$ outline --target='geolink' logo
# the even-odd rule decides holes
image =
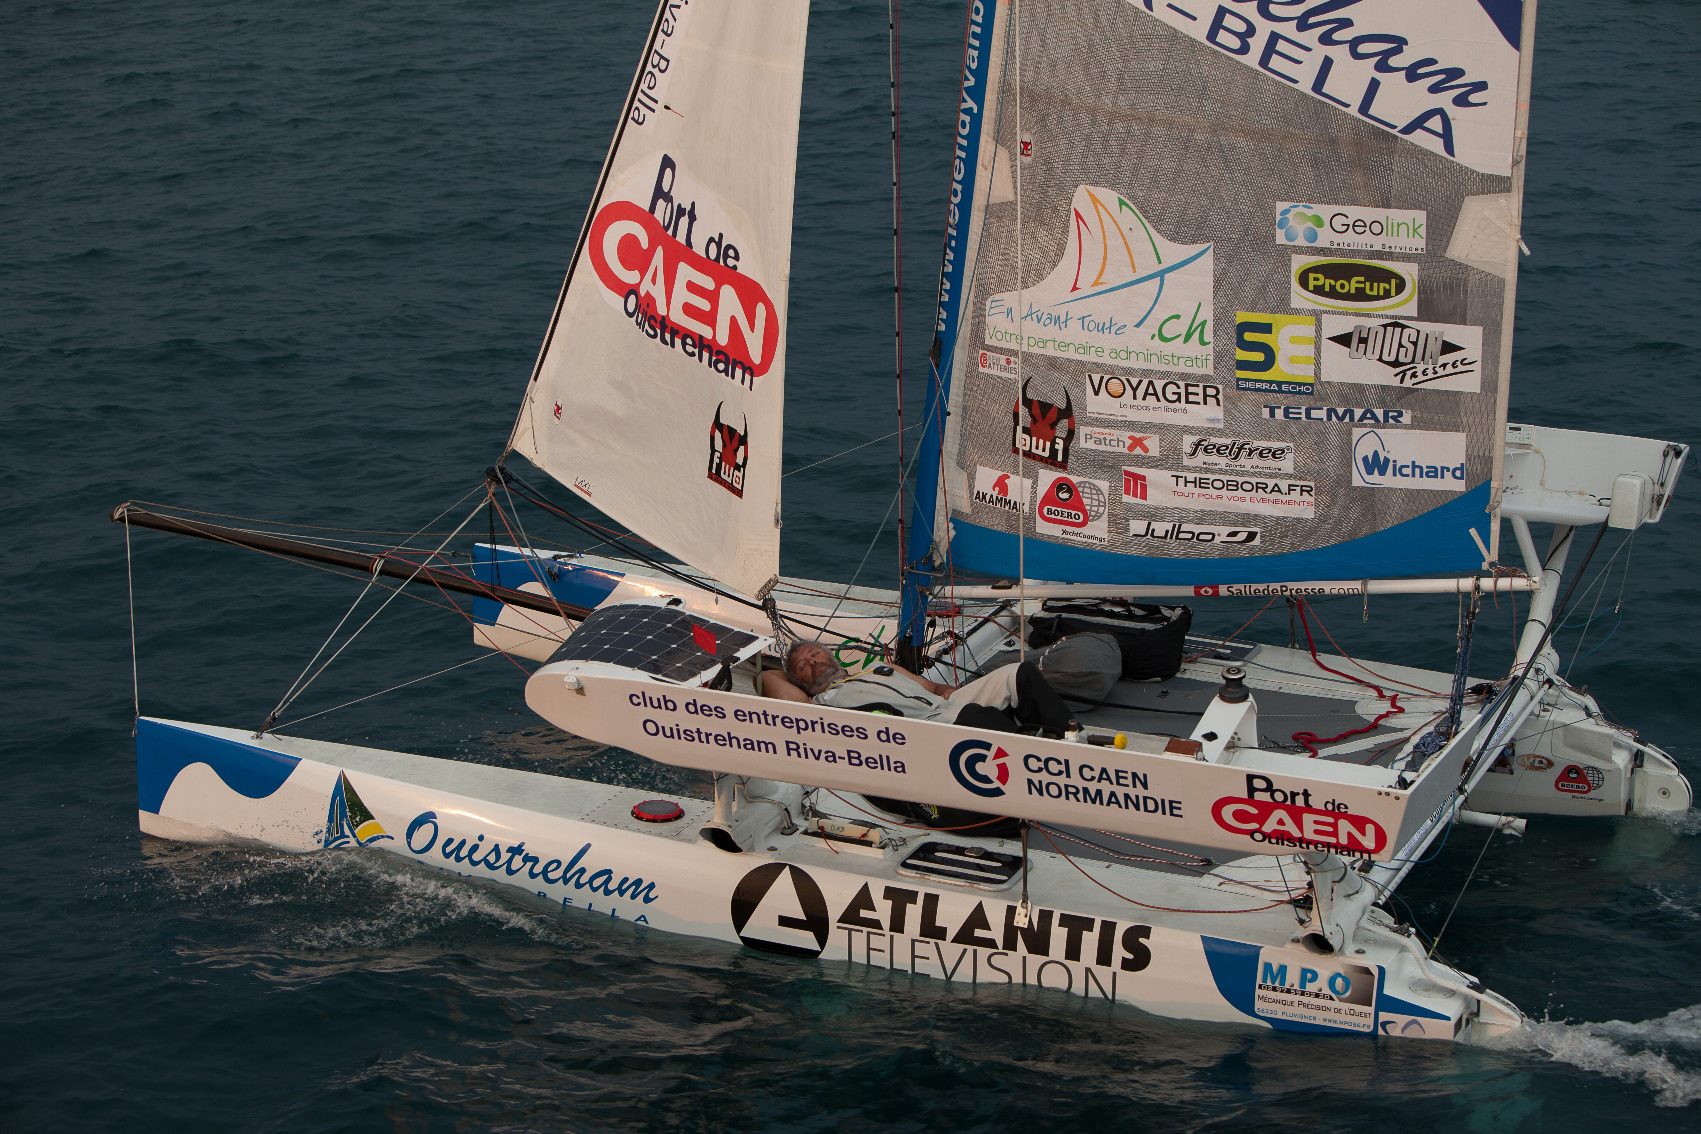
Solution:
[[[952,774],[965,789],[979,796],[990,798],[1002,796],[1009,781],[1008,753],[1001,747],[980,739],[968,739],[960,742],[951,749],[948,761]]]
[[[1290,244],[1316,244],[1323,226],[1323,218],[1313,205],[1296,203],[1288,205],[1279,212],[1276,222],[1276,226],[1283,239]]]

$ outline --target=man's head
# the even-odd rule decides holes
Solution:
[[[836,662],[831,653],[819,642],[803,641],[795,644],[787,653],[785,664],[786,671],[791,680],[812,697],[822,692],[845,674],[844,668]]]

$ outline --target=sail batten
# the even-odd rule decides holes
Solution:
[[[966,168],[983,171],[965,200],[951,203],[940,313],[940,389],[949,393],[936,483],[919,488],[937,508],[933,552],[953,570],[1088,583],[1190,585],[1340,578],[1470,577],[1494,560],[1521,183],[1521,133],[1531,12],[1516,0],[1188,5],[1125,0],[1027,0],[974,4],[990,61],[966,70],[956,146],[973,141]]]
[[[808,0],[662,0],[509,445],[613,520],[735,590],[760,595],[777,576],[785,332],[796,155]]]

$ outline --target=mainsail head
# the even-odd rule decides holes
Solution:
[[[1194,584],[1475,573],[1494,556],[1519,208],[1520,90],[1527,77],[1528,32],[1519,0],[1235,0],[1217,5],[1129,0],[974,0],[970,12],[939,317],[941,383],[951,412],[934,434],[940,477],[919,489],[936,555],[961,570],[1083,583]]]
[[[509,445],[608,516],[735,590],[757,595],[777,576],[785,327],[797,138],[808,0],[662,0]]]

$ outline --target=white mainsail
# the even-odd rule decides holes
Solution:
[[[1181,585],[1473,574],[1495,558],[1521,179],[1522,121],[1533,0],[1326,0],[1194,5],[1127,0],[984,0],[971,6],[939,323],[950,413],[940,433],[935,557],[959,570],[1081,583]]]
[[[807,0],[662,0],[509,445],[636,534],[737,590],[757,595],[777,576],[785,324]]]

